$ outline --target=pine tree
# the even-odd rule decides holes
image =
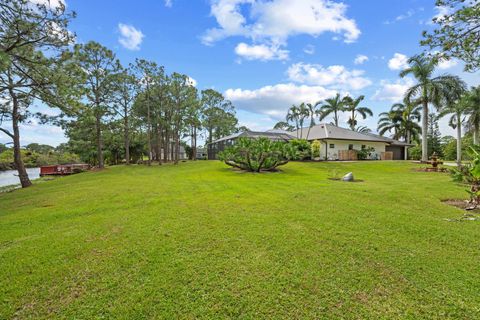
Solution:
[[[443,153],[441,141],[441,135],[438,124],[438,119],[437,115],[433,114],[429,114],[428,117],[428,131],[427,136],[428,156],[431,157],[431,155],[435,152],[439,157],[443,157]]]

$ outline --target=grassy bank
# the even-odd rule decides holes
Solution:
[[[321,163],[290,163],[279,173],[255,174],[235,173],[219,162],[204,161],[179,165],[118,167],[61,178],[26,189],[0,195],[0,318],[188,318],[287,318],[456,318],[471,319],[480,317],[479,234],[480,224],[475,221],[455,223],[443,219],[462,216],[462,211],[441,203],[440,199],[465,197],[464,188],[451,182],[448,174],[412,172],[414,165],[400,162]],[[349,183],[327,180],[334,168],[343,173],[350,171],[365,182]]]

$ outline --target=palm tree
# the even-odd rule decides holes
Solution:
[[[325,100],[326,103],[322,105],[319,111],[319,120],[321,121],[331,114],[333,113],[333,115],[334,125],[338,127],[338,123],[339,121],[338,117],[338,113],[341,112],[345,111],[343,100],[338,92],[334,98],[330,98]]]
[[[314,104],[308,103],[307,102],[306,106],[310,120],[310,124],[307,133],[306,140],[308,140],[311,128],[314,126],[315,126],[315,117],[319,112],[317,109],[318,105],[322,102],[320,101],[319,101]]]
[[[468,96],[463,96],[466,90],[466,85],[459,83],[458,86],[449,88],[450,92],[446,96],[446,105],[442,109],[439,114],[439,118],[447,115],[452,114],[449,120],[449,124],[452,128],[457,130],[457,164],[460,168],[461,165],[462,155],[461,143],[462,133],[461,128],[463,123],[465,119],[464,114],[466,110],[467,104],[464,102],[468,100]]]
[[[420,135],[422,130],[418,123],[421,119],[421,106],[417,104],[405,102],[404,104],[399,103],[392,106],[391,108],[402,112],[402,129],[403,137],[405,142],[410,143],[413,141],[419,141]]]
[[[274,125],[273,129],[289,131],[293,131],[294,127],[288,123],[284,121],[279,121]]]
[[[357,125],[357,119],[356,121],[357,113],[361,115],[363,119],[366,119],[368,115],[369,116],[373,116],[373,112],[367,107],[359,107],[359,105],[364,99],[365,97],[366,96],[362,95],[355,99],[354,99],[349,96],[347,96],[342,99],[342,103],[343,103],[345,107],[345,111],[350,112],[351,112],[351,115],[348,121],[349,127],[350,125],[351,130],[355,130],[355,126]]]
[[[366,126],[359,126],[354,129],[354,131],[362,133],[371,133],[372,131],[371,129]]]
[[[464,103],[458,102],[451,104],[444,108],[442,110],[439,114],[439,118],[447,115],[451,115],[449,122],[449,126],[457,130],[457,138],[456,136],[457,143],[456,148],[457,146],[456,154],[457,152],[457,164],[459,167],[461,166],[462,154],[461,137],[462,139],[462,125],[465,120],[464,114],[466,105]]]
[[[432,76],[438,64],[438,58],[434,57],[427,57],[423,55],[417,55],[412,57],[408,61],[409,67],[400,73],[401,78],[412,74],[418,83],[407,90],[405,96],[405,100],[411,103],[414,101],[422,105],[422,161],[426,161],[428,153],[427,145],[428,109],[430,103],[439,110],[444,103],[450,88],[463,84],[459,77],[447,74],[436,77]]]
[[[479,138],[480,118],[480,86],[473,88],[468,92],[463,100],[466,108],[466,112],[468,115],[467,126],[473,129],[473,143],[478,146],[479,142]]]
[[[379,134],[383,136],[386,132],[393,133],[392,138],[398,140],[400,136],[401,129],[402,123],[402,113],[397,110],[395,110],[393,108],[389,111],[380,113],[378,123],[377,129]]]
[[[297,138],[299,138],[299,131],[300,127],[299,120],[299,114],[300,110],[298,106],[292,105],[292,106],[288,111],[286,118],[287,123],[292,122],[294,123],[296,131]]]
[[[397,103],[391,106],[390,111],[381,113],[380,116],[377,129],[380,135],[383,135],[387,132],[393,132],[392,138],[398,140],[403,138],[405,142],[410,143],[414,140],[418,140],[421,129],[417,122],[421,119],[420,110],[421,107],[417,105],[405,103],[406,104]]]

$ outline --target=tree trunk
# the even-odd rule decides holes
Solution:
[[[165,139],[163,155],[164,157],[164,161],[165,163],[168,162],[169,149],[170,145],[170,139],[169,135],[168,130],[166,130],[164,139]]]
[[[351,122],[350,126],[352,131],[356,130],[355,129],[355,113],[352,109]]]
[[[179,135],[177,132],[175,135],[175,146],[174,159],[174,163],[175,165],[178,164],[179,160]]]
[[[426,95],[426,93],[424,93],[422,113],[422,161],[427,161],[428,159],[428,110],[428,103]]]
[[[124,133],[125,151],[125,155],[126,165],[130,165],[130,158],[129,143],[130,145],[129,136],[129,126],[128,117],[126,113],[125,112],[124,121]]]
[[[103,146],[103,141],[101,129],[101,120],[100,116],[96,113],[96,118],[95,127],[96,131],[97,147],[97,153],[98,167],[102,169],[103,168],[104,168]]]
[[[13,105],[12,116],[13,137],[14,159],[14,163],[16,167],[22,188],[28,187],[32,185],[25,168],[21,155],[20,145],[20,141],[19,122],[20,116],[18,112],[18,101],[16,96],[13,92],[13,90],[10,90],[10,94],[12,98]]]
[[[406,133],[405,142],[409,144],[411,143],[411,133],[409,129],[407,129]],[[404,160],[408,160],[408,148],[406,145],[404,148]]]
[[[192,157],[194,161],[196,160],[197,156],[197,130],[196,126],[193,127],[192,146]]]
[[[462,155],[462,144],[461,140],[462,136],[461,127],[461,114],[457,114],[457,166],[460,167],[461,167]]]
[[[151,138],[151,129],[150,110],[149,103],[147,100],[147,142],[148,156],[147,165],[150,166],[151,164],[152,149]]]
[[[160,154],[161,150],[160,148],[161,144],[160,142],[159,127],[160,126],[156,125],[155,124],[153,132],[155,133],[155,146],[154,144],[155,150],[153,160],[161,162]]]
[[[161,165],[162,165],[162,155],[163,139],[162,128],[159,124],[158,129],[157,135],[158,137],[158,155],[157,153],[158,160],[158,164]]]
[[[334,122],[336,127],[338,127],[338,114],[336,110],[334,112]]]

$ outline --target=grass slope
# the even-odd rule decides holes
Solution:
[[[120,318],[129,319],[152,318],[243,318],[364,318],[452,318],[472,319],[480,317],[479,222],[451,223],[443,219],[462,216],[462,211],[441,203],[440,199],[465,197],[464,188],[456,185],[444,174],[413,172],[411,164],[395,162],[330,163],[289,163],[281,173],[249,174],[232,172],[221,163],[205,161],[178,165],[115,167],[106,170],[66,177],[0,196],[0,318]],[[345,183],[326,179],[333,167],[345,172],[352,171],[364,183]]]

